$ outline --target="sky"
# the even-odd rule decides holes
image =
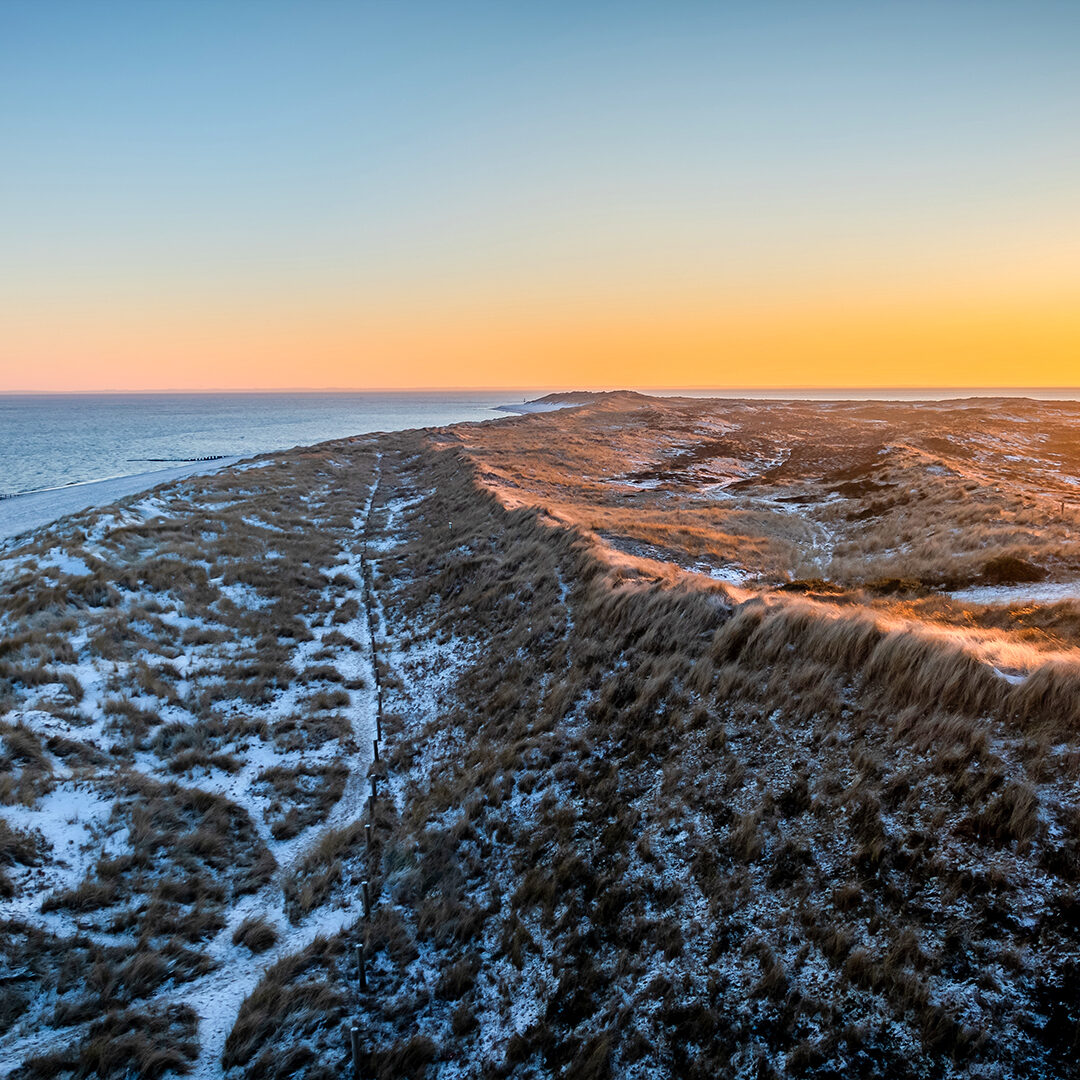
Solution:
[[[570,2],[180,0],[0,0],[0,391],[274,388],[543,387],[1074,386],[1080,381],[1080,2],[961,0]]]

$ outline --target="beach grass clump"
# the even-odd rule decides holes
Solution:
[[[95,916],[98,927],[118,929],[138,924],[140,939],[147,942],[176,937],[198,945],[224,926],[224,910],[230,900],[257,890],[268,881],[276,865],[245,811],[221,796],[172,784],[158,784],[144,777],[128,775],[124,793],[114,806],[113,821],[127,827],[128,852],[115,856],[102,855],[82,882],[45,897],[42,911],[66,911]]]
[[[289,839],[305,829],[324,821],[343,794],[349,770],[345,765],[338,763],[326,764],[304,764],[294,767],[274,766],[259,773],[253,791],[265,793],[269,799],[264,814],[275,840]]]
[[[291,922],[298,923],[312,911],[326,903],[335,890],[350,888],[353,905],[359,907],[361,895],[360,880],[356,875],[362,866],[364,826],[358,821],[344,827],[324,832],[291,872],[282,880],[286,914]]]
[[[277,927],[264,916],[257,915],[247,917],[238,925],[232,936],[233,945],[242,945],[254,954],[260,954],[273,947],[279,939]]]
[[[198,1055],[197,1014],[189,1005],[174,1005],[141,1009],[111,1010],[101,1019],[89,1026],[84,1037],[62,1050],[30,1058],[10,1075],[18,1080],[46,1080],[65,1075],[95,1076],[107,1080],[119,1080],[133,1075],[153,1080],[166,1075],[186,1073]]]

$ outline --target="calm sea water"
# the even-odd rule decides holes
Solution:
[[[37,490],[162,469],[180,461],[216,455],[244,456],[358,434],[504,417],[492,407],[515,400],[514,393],[501,392],[359,393],[348,392],[59,395],[0,395],[0,495]]]

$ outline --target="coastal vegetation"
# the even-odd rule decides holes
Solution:
[[[339,442],[276,456],[66,520],[1,552],[0,882],[8,895],[0,988],[0,1051],[24,1077],[185,1073],[242,1078],[360,1076],[984,1077],[1069,1075],[1080,1033],[1080,800],[1080,574],[1070,482],[1080,480],[1076,406],[1061,402],[773,403],[644,398],[596,395],[576,408],[489,423]]]

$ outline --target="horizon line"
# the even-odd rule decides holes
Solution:
[[[1034,384],[998,385],[986,384],[817,384],[773,385],[707,385],[655,385],[585,386],[570,389],[558,386],[452,386],[372,387],[329,386],[323,387],[202,387],[72,389],[0,390],[0,397],[32,396],[131,395],[176,394],[271,394],[292,393],[301,394],[334,393],[401,394],[416,393],[531,393],[535,394],[636,392],[644,394],[659,392],[673,393],[683,391],[729,393],[751,392],[894,391],[906,392],[917,391],[1073,391],[1080,393],[1080,385]]]

